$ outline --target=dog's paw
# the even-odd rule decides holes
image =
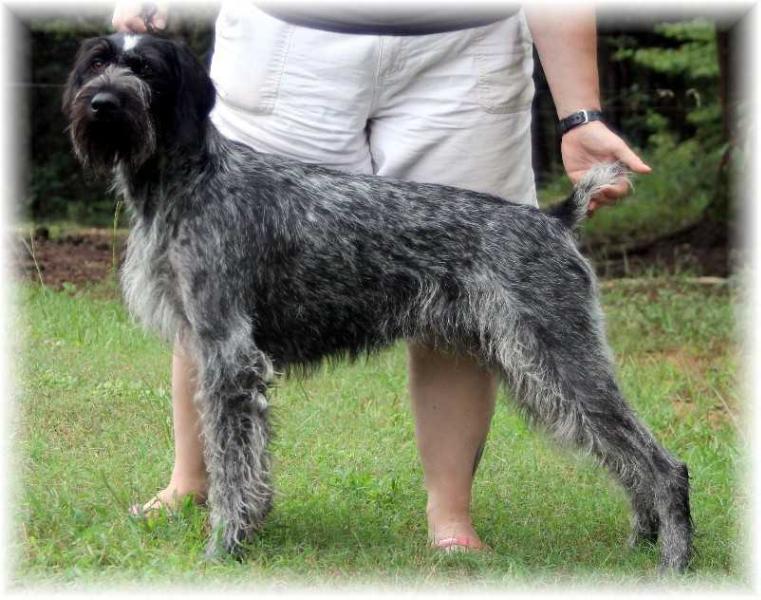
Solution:
[[[639,520],[635,520],[632,530],[628,540],[628,546],[633,549],[639,546],[651,546],[657,544],[659,535],[659,520],[656,515],[651,515],[650,518],[646,518]]]
[[[230,544],[218,539],[210,539],[207,543],[204,555],[204,559],[208,562],[212,562],[216,563],[229,561],[230,559],[241,561],[246,557],[246,550],[244,544],[231,542]]]
[[[683,556],[667,556],[662,557],[658,567],[658,573],[660,576],[679,575],[684,574],[688,569],[690,560],[689,556],[685,555]]]

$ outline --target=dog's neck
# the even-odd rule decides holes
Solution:
[[[219,152],[214,149],[224,143],[219,133],[209,119],[203,134],[191,144],[171,147],[161,144],[156,152],[139,166],[135,167],[122,160],[118,161],[114,169],[113,189],[123,197],[128,208],[133,215],[143,220],[151,220],[158,214],[171,210],[171,204],[181,201],[192,188],[194,180],[201,179],[210,166],[210,156]]]

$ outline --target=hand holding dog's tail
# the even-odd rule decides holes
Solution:
[[[624,164],[619,162],[601,163],[592,167],[575,186],[573,191],[564,201],[549,208],[547,214],[558,219],[570,229],[575,229],[588,215],[590,200],[597,195],[606,187],[624,180],[630,188],[632,183],[629,178],[630,172]]]

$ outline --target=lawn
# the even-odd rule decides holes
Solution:
[[[658,582],[656,548],[627,549],[629,510],[623,492],[589,459],[557,447],[525,425],[505,397],[498,407],[475,486],[474,517],[478,531],[494,551],[480,555],[445,556],[427,549],[421,472],[417,460],[406,389],[405,350],[401,344],[365,361],[326,366],[308,380],[281,380],[273,391],[276,505],[245,562],[204,562],[203,551],[207,528],[207,509],[186,505],[178,513],[143,522],[127,518],[128,505],[146,499],[166,482],[172,463],[168,348],[134,326],[109,285],[58,292],[27,283],[17,288],[18,403],[13,427],[16,440],[12,582],[17,586],[45,584],[115,584],[139,582],[248,585],[386,583],[422,588],[435,584],[490,588],[546,584],[640,585]],[[743,417],[737,388],[738,356],[733,324],[735,293],[727,286],[699,285],[683,277],[605,285],[603,301],[624,394],[666,447],[690,465],[697,550],[691,573],[666,583],[697,586],[746,584],[742,535],[747,501],[738,421]]]

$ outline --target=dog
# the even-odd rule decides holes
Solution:
[[[74,152],[85,168],[111,176],[130,211],[131,227],[121,278],[128,310],[143,324],[170,342],[179,341],[199,367],[197,401],[204,435],[212,531],[207,552],[241,555],[272,505],[267,391],[275,372],[309,368],[329,357],[355,357],[407,338],[446,351],[475,357],[483,366],[497,372],[522,412],[556,438],[593,454],[630,494],[633,511],[632,542],[660,540],[661,569],[685,571],[691,556],[692,534],[687,467],[664,450],[628,407],[616,382],[612,358],[606,341],[593,270],[578,250],[573,230],[585,217],[590,197],[625,173],[619,164],[594,167],[564,202],[547,212],[490,195],[444,186],[349,174],[262,153],[221,136],[209,119],[216,92],[207,72],[185,45],[165,38],[120,33],[83,41],[63,96]]]

